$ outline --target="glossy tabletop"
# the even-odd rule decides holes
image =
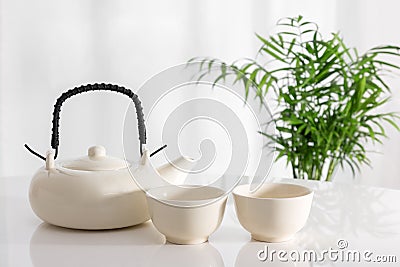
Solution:
[[[236,217],[232,200],[229,199],[223,222],[219,229],[210,237],[209,242],[199,245],[175,245],[165,242],[165,238],[155,229],[150,221],[138,226],[118,230],[98,231],[89,231],[71,230],[53,226],[44,223],[34,215],[30,208],[28,198],[29,179],[21,177],[0,178],[0,266],[34,266],[38,267],[69,266],[187,266],[191,267],[234,266],[240,267],[259,266],[400,266],[400,191],[394,190],[345,184],[294,180],[290,179],[276,179],[284,182],[301,184],[316,190],[310,216],[306,225],[291,241],[275,244],[252,241],[249,235],[240,225]]]

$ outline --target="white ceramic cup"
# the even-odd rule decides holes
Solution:
[[[302,229],[306,222],[310,212],[313,196],[313,191],[308,188],[299,185],[279,183],[263,184],[256,192],[252,193],[248,190],[250,185],[243,185],[236,187],[233,191],[236,212],[240,223],[247,231],[251,233],[252,238],[259,241],[270,242],[281,242],[289,240],[293,237],[295,233]]]
[[[148,190],[146,194],[150,216],[154,225],[160,233],[166,236],[167,241],[177,244],[198,244],[207,241],[209,236],[218,228],[221,223],[225,210],[227,197],[222,190],[213,187],[201,186],[194,186],[186,188],[171,185],[171,186],[160,187]]]

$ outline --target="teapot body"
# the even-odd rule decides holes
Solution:
[[[107,171],[89,171],[75,170],[64,168],[60,164],[56,164],[56,168],[47,169],[43,167],[38,170],[32,179],[29,192],[29,200],[32,208],[35,214],[44,221],[51,224],[68,228],[93,230],[121,228],[136,225],[144,222],[150,219],[148,212],[145,194],[137,185],[131,175],[128,168],[124,168],[117,170]]]

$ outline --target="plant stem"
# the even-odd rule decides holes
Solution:
[[[334,160],[331,160],[329,165],[328,172],[326,177],[326,181],[331,181],[332,179],[333,172],[335,169],[336,163],[334,163]]]

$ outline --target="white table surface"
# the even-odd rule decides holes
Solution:
[[[138,226],[118,230],[100,231],[85,231],[64,229],[44,223],[34,215],[29,206],[28,197],[29,179],[21,177],[0,178],[0,266],[34,266],[38,267],[71,266],[186,266],[190,267],[201,266],[235,266],[239,267],[262,266],[400,266],[400,191],[372,187],[354,186],[347,184],[304,181],[284,179],[284,182],[303,184],[315,190],[314,202],[309,219],[305,227],[289,242],[270,244],[250,240],[250,236],[239,224],[230,197],[222,225],[210,238],[208,243],[197,245],[181,245],[165,244],[165,238],[148,222]],[[330,248],[338,250],[337,242],[341,239],[345,240],[348,245],[347,250],[356,250],[363,253],[367,250],[373,253],[371,259],[378,255],[395,256],[398,263],[365,263],[362,258],[360,263],[325,260],[321,262],[282,262],[275,258],[272,262],[268,259],[264,262],[258,259],[257,252],[267,246],[269,250],[297,251],[312,250],[319,253]]]

